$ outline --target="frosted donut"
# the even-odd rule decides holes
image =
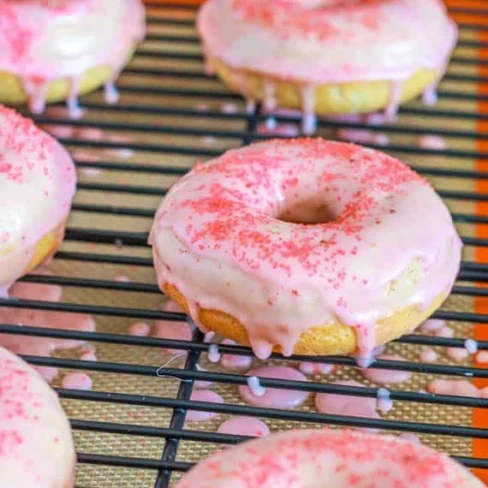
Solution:
[[[29,104],[30,110],[35,113],[42,112],[46,102],[66,101],[74,116],[77,109],[77,97],[105,84],[107,101],[116,101],[117,95],[114,84],[125,64],[131,57],[137,42],[143,39],[145,30],[144,8],[140,0],[72,0],[68,1],[30,0],[8,0],[0,2],[0,103],[11,105]]]
[[[241,344],[250,344],[258,358],[265,358],[274,350],[289,355],[370,354],[373,348],[414,329],[435,310],[448,295],[459,270],[462,245],[447,208],[426,180],[397,160],[380,152],[354,145],[316,139],[271,140],[231,151],[205,164],[200,164],[173,186],[158,208],[150,236],[159,286],[184,308],[203,331],[211,330]]]
[[[447,14],[441,0],[274,0],[270,2],[258,0],[209,0],[202,6],[197,19],[197,28],[203,43],[207,71],[216,73],[231,90],[241,93],[253,106],[255,101],[263,101],[265,110],[272,111],[276,106],[303,110],[304,132],[311,133],[314,129],[314,114],[356,114],[384,110],[388,117],[394,116],[399,105],[416,97],[423,92],[426,103],[434,103],[436,87],[444,73],[451,53],[457,41],[457,27]]]
[[[426,446],[391,436],[384,436],[350,431],[325,429],[321,430],[298,430],[277,434],[246,442],[211,456],[189,471],[176,486],[176,488],[257,488],[263,487],[284,488],[353,488],[482,488],[484,484],[453,459]]]
[[[13,110],[0,106],[0,284],[0,296],[6,296],[8,288],[19,278],[46,260],[56,252],[64,236],[65,223],[69,214],[76,184],[75,168],[71,158],[65,149],[53,138],[36,127],[32,121],[21,116]]]
[[[76,457],[69,423],[56,394],[39,374],[25,362],[4,348],[0,349],[0,488],[70,488],[74,486],[74,472]]]

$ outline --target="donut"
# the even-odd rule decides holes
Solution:
[[[23,117],[13,110],[0,106],[0,193],[1,197],[0,212],[0,296],[5,297],[9,288],[17,279],[48,259],[56,252],[64,236],[65,224],[69,214],[76,184],[75,168],[71,158],[65,149],[53,138],[35,126],[31,120]]]
[[[200,9],[197,19],[197,29],[202,40],[206,68],[209,73],[215,72],[230,89],[243,95],[252,108],[257,100],[262,102],[266,111],[271,112],[277,107],[303,110],[303,132],[310,134],[315,130],[315,113],[324,115],[355,114],[383,111],[388,118],[393,118],[399,105],[413,99],[423,92],[426,103],[434,103],[437,84],[445,72],[450,55],[457,41],[457,27],[447,14],[443,3],[439,0],[277,0],[267,2],[260,0],[208,0]]]
[[[325,486],[337,488],[481,488],[485,485],[462,466],[445,454],[437,452],[429,447],[396,437],[362,433],[353,431],[324,429],[320,430],[295,430],[269,436],[246,442],[213,455],[195,466],[177,483],[176,488],[259,488],[263,487],[284,488],[321,488]]]
[[[125,64],[131,57],[137,43],[143,39],[145,30],[145,15],[141,0],[76,0],[64,1],[42,0],[5,0],[0,3],[0,102],[9,105],[19,105],[27,103],[32,113],[42,113],[46,103],[66,100],[71,113],[75,115],[78,109],[77,97],[105,84],[107,101],[116,101],[117,95],[114,84]]]
[[[76,456],[69,422],[61,406],[57,395],[37,372],[21,359],[4,348],[0,348],[0,488],[24,487],[51,488],[72,488],[74,484],[74,472]]]
[[[265,359],[274,350],[287,356],[293,353],[310,355],[351,354],[367,358],[376,347],[413,330],[438,308],[449,293],[459,271],[462,245],[447,208],[428,182],[401,162],[383,153],[351,144],[299,138],[287,140],[272,140],[229,151],[206,164],[198,164],[172,187],[158,208],[149,238],[160,288],[180,305],[203,331],[212,331],[241,344],[250,344],[258,358]]]

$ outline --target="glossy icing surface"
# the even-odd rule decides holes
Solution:
[[[480,488],[485,486],[467,470],[446,455],[439,453],[425,446],[393,437],[347,431],[334,431],[326,429],[293,431],[273,435],[244,443],[212,456],[196,466],[177,484],[177,488],[248,488],[252,487],[295,488],[411,488]]]
[[[33,247],[40,239],[63,223],[70,211],[76,183],[75,167],[70,157],[64,148],[50,136],[37,128],[32,121],[21,116],[14,111],[0,106],[0,193],[2,201],[0,207],[0,296],[5,294],[10,285],[21,276],[33,257]]]
[[[37,372],[19,358],[5,349],[0,349],[0,488],[7,488],[66,488],[73,485],[75,454],[69,423],[55,393]]]
[[[456,41],[457,31],[455,24],[447,16],[443,3],[439,0],[345,0],[341,1],[277,0],[266,2],[259,0],[209,0],[203,6],[198,16],[197,27],[204,41],[206,53],[222,60],[234,68],[256,71],[266,76],[319,84],[371,80],[405,80],[420,68],[442,69]]]
[[[247,403],[254,406],[266,408],[292,409],[297,407],[304,403],[310,394],[307,391],[301,390],[274,388],[268,387],[256,389],[252,387],[253,383],[248,383],[248,385],[239,385],[239,393],[243,400]],[[292,367],[282,366],[260,366],[250,371],[247,376],[304,382],[308,379],[300,372]]]
[[[145,32],[144,9],[140,0],[72,0],[68,1],[46,0],[5,0],[0,3],[0,71],[12,73],[20,77],[24,84],[24,89],[31,99],[30,107],[35,113],[44,109],[44,94],[47,82],[55,79],[68,78],[72,80],[72,102],[76,101],[79,79],[87,70],[99,66],[111,66],[114,72],[112,82],[117,78],[133,45],[142,39]]]
[[[409,306],[426,309],[436,297],[449,292],[459,270],[461,243],[448,210],[428,182],[398,161],[382,153],[350,144],[330,142],[320,139],[297,139],[289,141],[275,140],[229,151],[215,160],[199,165],[174,185],[158,209],[150,238],[160,286],[175,285],[187,299],[193,320],[198,324],[199,308],[219,310],[237,318],[247,330],[253,350],[261,359],[269,356],[272,347],[278,343],[285,355],[290,355],[300,334],[311,327],[325,325],[339,320],[357,331],[360,354],[370,354],[375,345],[374,328],[377,321]]]

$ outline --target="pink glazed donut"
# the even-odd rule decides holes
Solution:
[[[241,93],[248,100],[250,109],[260,100],[266,111],[273,112],[276,107],[303,110],[303,132],[310,134],[314,129],[314,115],[355,114],[383,111],[386,118],[394,117],[399,106],[423,93],[424,103],[431,104],[436,102],[436,88],[445,71],[457,38],[457,28],[440,0],[207,0],[201,8],[197,20],[197,29],[201,37],[208,72],[215,72],[231,90]]]
[[[75,167],[69,154],[55,139],[41,130],[29,119],[25,118],[13,110],[0,106],[0,297],[5,297],[10,287],[16,280],[48,259],[56,252],[64,236],[65,226],[71,207],[76,185],[76,176]]]
[[[74,484],[74,473],[76,458],[70,425],[57,396],[40,374],[18,357],[4,348],[0,348],[0,488],[71,488]]]
[[[177,484],[176,488],[385,488],[483,488],[484,484],[451,458],[428,447],[390,436],[360,433],[352,430],[312,430],[290,431],[250,441],[216,454],[197,465]]]
[[[116,102],[117,94],[114,84],[125,64],[131,57],[137,43],[143,39],[145,30],[145,15],[142,0],[1,0],[0,5],[0,102],[9,105],[28,104],[31,111],[37,113],[42,112],[47,102],[66,100],[71,116],[81,115],[77,100],[78,96],[105,84],[107,102]]]
[[[274,349],[288,355],[293,353],[311,355],[350,354],[369,355],[374,348],[413,330],[437,308],[449,293],[459,270],[462,246],[448,209],[426,180],[397,160],[385,154],[355,145],[315,139],[271,140],[231,151],[210,162],[197,165],[171,189],[158,209],[150,237],[160,287],[185,309],[204,332],[210,330],[241,344],[250,344],[258,357],[266,359]]]

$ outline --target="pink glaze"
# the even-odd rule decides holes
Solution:
[[[473,397],[477,398],[482,396],[480,390],[473,384],[466,380],[449,380],[437,379],[430,382],[427,386],[427,391],[434,394],[460,396]]]
[[[121,274],[119,274],[114,277],[114,281],[119,282],[125,282],[127,283],[131,281],[131,280],[128,276]]]
[[[237,416],[225,421],[219,426],[217,431],[218,433],[236,435],[255,437],[262,437],[270,434],[269,427],[262,421],[253,417]]]
[[[450,347],[446,349],[446,353],[449,358],[457,362],[459,362],[464,360],[469,357],[469,352],[464,348],[452,347]]]
[[[254,352],[261,359],[268,357],[274,345],[279,345],[284,355],[291,355],[301,333],[318,324],[328,324],[338,319],[355,330],[358,337],[358,354],[369,355],[377,344],[374,330],[377,321],[409,306],[424,310],[439,296],[447,296],[458,273],[461,254],[461,243],[447,208],[426,180],[398,161],[379,152],[348,144],[314,139],[271,140],[231,151],[206,164],[200,164],[173,186],[158,209],[150,237],[159,286],[175,285],[186,298],[193,321],[205,332],[199,321],[199,308],[220,310],[237,318],[246,329]]]
[[[316,429],[289,431],[246,442],[213,455],[198,464],[177,483],[176,488],[253,488],[261,487],[286,488],[321,488],[325,487],[342,488],[480,488],[485,486],[465,468],[447,456],[423,445],[418,445],[397,437],[376,435],[347,430]]]
[[[382,146],[387,146],[389,143],[389,138],[386,134],[382,133],[378,133],[374,131],[370,131],[365,129],[339,129],[337,132],[338,137],[344,140],[356,143],[363,144],[374,144]]]
[[[399,0],[393,1],[373,0],[366,2],[352,1],[306,1],[274,0],[270,3],[259,0],[209,0],[202,6],[197,19],[197,29],[202,39],[206,66],[213,72],[212,65],[216,60],[222,61],[234,68],[239,79],[239,72],[250,71],[261,75],[263,86],[263,102],[266,113],[273,110],[276,104],[273,80],[287,80],[299,85],[303,116],[303,132],[310,135],[315,129],[315,87],[324,84],[385,80],[391,81],[391,95],[385,114],[389,119],[394,118],[399,104],[402,83],[422,68],[439,70],[441,74],[432,86],[427,87],[424,100],[428,102],[434,100],[437,85],[446,69],[449,58],[457,40],[457,27],[447,14],[441,0]],[[239,90],[250,103],[255,102],[248,97],[250,90],[239,80]]]
[[[223,354],[220,359],[220,364],[223,368],[236,371],[240,371],[249,369],[251,367],[253,360],[251,356],[241,355]],[[233,340],[225,339],[221,341],[221,345],[234,345],[236,344]]]
[[[479,364],[487,364],[488,362],[488,352],[487,350],[483,350],[478,352],[475,357],[475,362]]]
[[[416,435],[415,434],[406,432],[399,435],[398,438],[412,443],[416,445],[421,445],[421,441],[419,437]]]
[[[87,374],[82,372],[71,372],[64,377],[61,384],[62,388],[70,389],[85,390],[91,390],[92,386],[92,381],[91,377]]]
[[[23,117],[12,110],[0,106],[0,193],[2,201],[0,208],[0,296],[6,297],[8,288],[22,275],[34,256],[35,247],[39,240],[48,233],[55,230],[67,217],[70,211],[76,183],[75,167],[68,153],[50,136],[36,127],[32,121]],[[0,3],[0,13],[4,7],[4,3]]]
[[[132,324],[129,329],[129,334],[133,336],[148,337],[151,331],[150,327],[147,323],[143,322],[137,322],[133,324]]]
[[[98,360],[96,354],[93,352],[85,352],[87,353],[82,353],[80,356],[80,360],[86,361],[90,361],[95,362]]]
[[[372,367],[360,370],[361,374],[367,379],[378,384],[395,384],[404,382],[409,380],[412,373],[408,371],[377,369],[373,365]],[[398,355],[384,354],[377,357],[377,359],[383,360],[400,361],[405,361],[405,359]]]
[[[163,339],[190,341],[192,336],[192,331],[190,326],[187,322],[166,320],[158,320],[154,323],[152,336]],[[184,313],[177,303],[171,300],[166,300],[163,305],[162,310],[168,312],[173,312]],[[177,354],[183,351],[177,349],[165,348],[165,351]]]
[[[190,400],[197,402],[205,402],[223,404],[223,398],[217,393],[213,391],[209,390],[202,389],[198,389],[193,391]],[[186,417],[186,422],[198,422],[207,421],[212,419],[218,415],[217,413],[208,411],[204,411],[188,410]]]
[[[256,129],[256,133],[260,135],[272,136],[279,137],[295,137],[299,135],[300,131],[297,125],[292,123],[278,123],[270,128],[266,122],[259,124]]]
[[[441,151],[446,149],[447,145],[446,140],[440,136],[432,135],[424,135],[419,138],[418,142],[418,146],[422,148]]]
[[[420,356],[420,360],[425,363],[432,363],[436,362],[437,358],[437,354],[435,350],[431,348],[427,347],[424,347],[421,352]]]
[[[67,488],[73,486],[74,474],[75,452],[69,423],[56,394],[35,370],[15,355],[0,347],[0,488]]]
[[[64,329],[76,331],[89,332],[95,332],[95,323],[92,317],[84,314],[0,307],[0,323],[30,326],[44,328]],[[84,341],[65,339],[43,338],[6,334],[0,334],[0,345],[18,354],[50,357],[54,351],[61,349],[73,349],[82,345]],[[60,286],[18,282],[11,289],[11,299],[33,300],[60,303],[62,298],[62,290]],[[49,380],[55,377],[58,369],[54,368],[35,367]],[[48,270],[39,268],[34,273],[48,275],[52,274]]]
[[[425,333],[434,333],[434,334],[438,331],[445,328],[447,323],[443,320],[439,319],[429,319],[421,324],[418,329],[418,331]]]
[[[453,338],[454,336],[454,331],[451,327],[447,326],[445,326],[434,332],[434,335],[438,337],[445,338]]]
[[[239,392],[244,401],[249,404],[260,407],[269,408],[278,408],[291,409],[303,404],[308,397],[308,392],[298,390],[271,388],[266,388],[257,395],[252,390],[249,385],[240,385]],[[307,381],[306,377],[301,373],[293,368],[281,366],[261,366],[248,372],[249,377],[257,377],[296,381]]]
[[[298,368],[302,373],[309,375],[327,375],[332,373],[335,369],[334,365],[325,363],[307,362],[300,362]]]
[[[375,419],[381,419],[376,410],[377,406],[377,399],[373,398],[334,394],[330,393],[318,393],[315,398],[315,403],[317,410],[321,413],[332,415],[337,415],[357,417],[363,417]],[[364,385],[352,380],[341,380],[330,383],[336,385],[352,386],[364,389]]]
[[[108,2],[101,2],[94,0],[73,0],[69,2],[55,2],[27,0],[21,1],[0,2],[0,71],[12,73],[20,78],[28,97],[30,110],[38,114],[44,110],[47,84],[53,80],[68,78],[71,82],[71,90],[66,102],[70,113],[74,117],[81,113],[77,100],[81,78],[88,70],[100,66],[110,66],[114,77],[108,82],[109,88],[118,76],[135,44],[143,39],[145,28],[143,4],[138,0],[112,0]]]

